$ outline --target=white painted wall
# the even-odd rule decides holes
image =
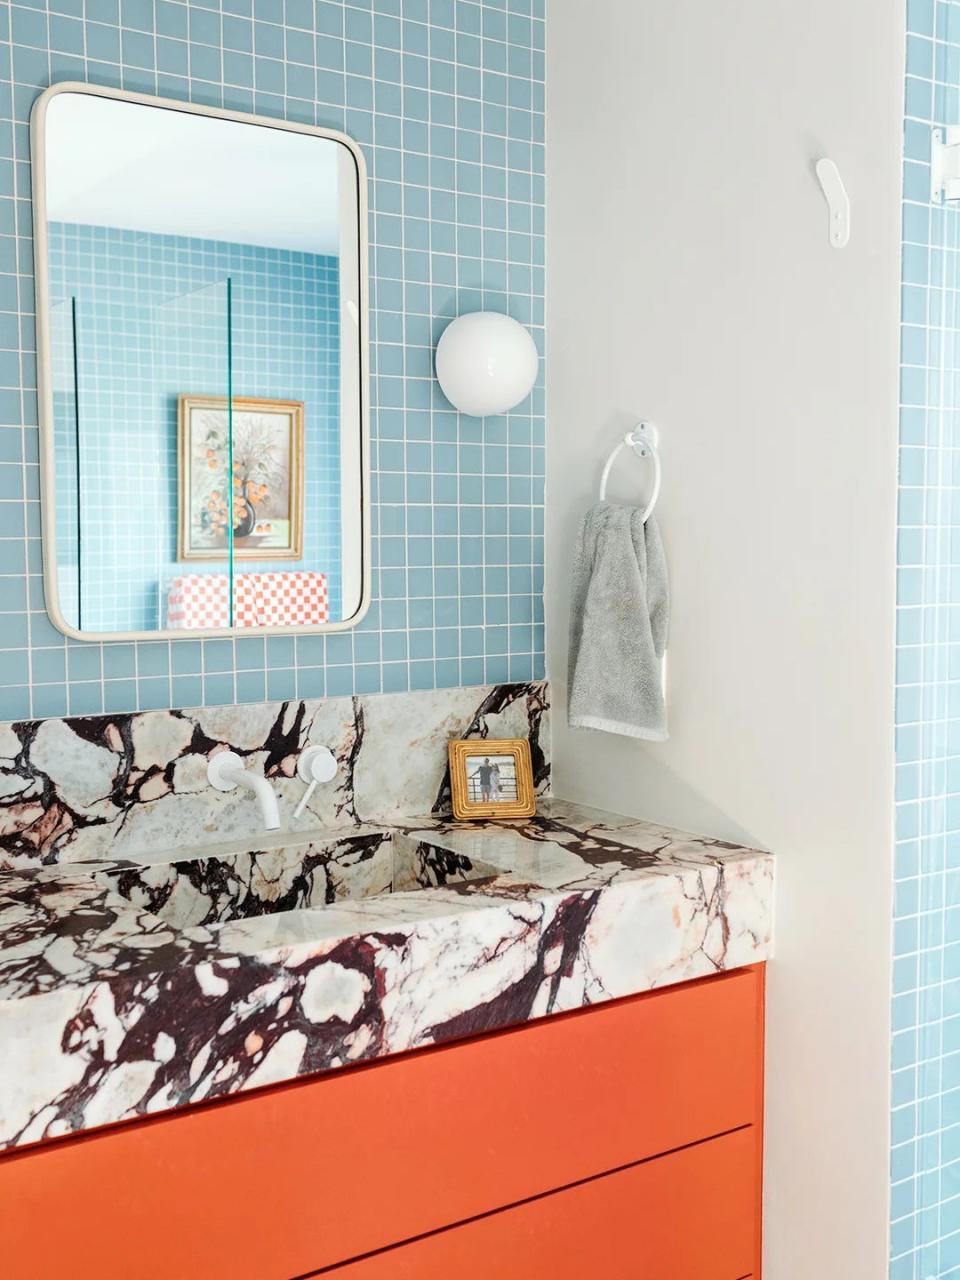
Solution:
[[[898,345],[899,187],[904,14],[901,0],[738,0],[720,5],[695,0],[552,0],[547,26],[548,348],[547,652],[556,703],[554,750],[556,792],[582,801],[768,847],[778,855],[777,955],[769,970],[765,1280],[881,1280],[887,1251],[889,985],[891,910],[895,468]],[[659,513],[673,578],[669,743],[653,746],[564,727],[569,565],[576,525],[593,496],[605,453],[638,415],[661,425],[664,484]],[[835,158],[854,202],[849,249],[833,251],[812,164],[822,154]],[[618,468],[621,497],[644,479],[642,463],[627,458]]]

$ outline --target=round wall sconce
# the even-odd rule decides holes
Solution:
[[[447,399],[462,413],[478,417],[503,413],[513,408],[529,395],[537,378],[539,358],[533,338],[524,326],[507,315],[494,312],[475,312],[455,318],[442,333],[437,346],[435,363],[438,381]]]

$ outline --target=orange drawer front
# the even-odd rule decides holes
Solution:
[[[195,1109],[128,1124],[0,1157],[0,1231],[4,1280],[64,1275],[74,1280],[279,1280],[338,1263],[759,1119],[763,972],[757,968],[647,994],[452,1045],[422,1051]]]
[[[333,1280],[486,1280],[496,1277],[522,1277],[526,1280],[582,1280],[586,1277],[616,1277],[625,1280],[744,1280],[753,1267],[754,1213],[757,1195],[755,1135],[748,1129],[700,1144],[491,1215],[325,1273]]]

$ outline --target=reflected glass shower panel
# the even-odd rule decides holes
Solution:
[[[61,255],[52,255],[55,287],[75,288],[52,308],[57,506],[58,585],[66,623],[85,632],[122,634],[178,628],[229,627],[233,622],[231,486],[232,454],[230,382],[230,282],[226,277],[187,291],[156,286],[150,252],[141,255],[137,234],[109,228],[65,227]],[[117,274],[109,279],[84,270],[85,249],[90,238],[108,239]],[[184,420],[182,406],[190,398],[202,397],[215,408],[201,422]],[[184,529],[193,530],[200,549],[195,562],[183,562]]]
[[[79,432],[76,378],[76,299],[70,295],[53,305],[49,311],[53,421],[54,425],[55,479],[58,498],[55,515],[57,556],[56,569],[59,584],[60,606],[66,622],[77,631],[82,627],[80,586],[80,505]]]

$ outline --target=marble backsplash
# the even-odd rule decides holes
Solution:
[[[538,682],[302,701],[123,714],[0,724],[0,870],[93,859],[135,857],[166,849],[191,847],[248,837],[260,828],[255,799],[246,792],[219,793],[207,783],[206,770],[210,755],[225,748],[237,752],[251,770],[264,773],[277,788],[283,831],[350,827],[448,811],[447,743],[453,737],[529,738],[537,793],[550,790],[548,684]],[[308,810],[295,822],[292,814],[305,789],[295,774],[298,753],[308,744],[325,744],[338,756],[338,777],[315,790]]]

